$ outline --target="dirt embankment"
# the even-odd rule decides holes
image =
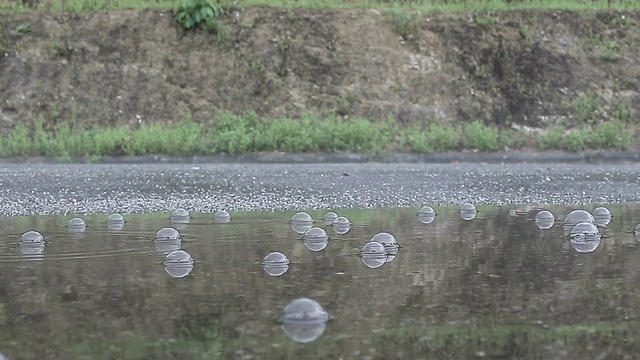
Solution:
[[[1,17],[0,58],[0,128],[5,129],[40,118],[49,126],[72,118],[79,124],[138,124],[142,122],[172,123],[190,115],[197,121],[212,121],[217,108],[240,112],[251,109],[266,117],[298,116],[308,112],[385,119],[391,114],[402,124],[421,122],[453,123],[478,119],[504,127],[522,125],[536,127],[608,119],[633,120],[640,109],[640,13],[615,11],[599,12],[531,11],[472,14],[430,14],[377,10],[294,10],[263,8],[230,10],[215,26],[186,33],[177,26],[170,12],[155,10],[65,14],[61,13],[6,15]]]

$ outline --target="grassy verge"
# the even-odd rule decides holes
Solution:
[[[621,1],[593,0],[589,1],[569,0],[508,1],[504,0],[473,1],[457,0],[434,0],[430,1],[416,0],[393,1],[379,0],[359,0],[355,1],[339,0],[247,0],[240,2],[233,2],[229,0],[220,0],[219,3],[244,7],[257,6],[310,8],[392,8],[415,9],[430,12],[493,11],[520,9],[551,9],[572,10],[619,9],[640,9],[640,3],[633,1]],[[183,0],[25,0],[5,0],[0,3],[0,13],[9,13],[43,11],[55,11],[78,12],[105,10],[140,9],[144,8],[165,9],[175,8]]]
[[[208,124],[194,122],[188,119],[172,125],[143,124],[136,129],[125,127],[96,127],[88,129],[66,123],[51,129],[45,129],[44,122],[39,121],[30,126],[18,125],[0,140],[0,157],[20,157],[43,156],[64,159],[81,156],[98,161],[101,156],[164,154],[171,156],[184,156],[270,152],[313,153],[352,152],[368,154],[377,154],[393,152],[422,153],[436,153],[456,151],[479,151],[488,152],[523,149],[532,150],[563,150],[570,151],[593,150],[626,150],[634,148],[634,140],[638,126],[614,120],[580,127],[571,130],[558,126],[542,131],[498,129],[477,121],[453,127],[435,124],[418,124],[402,129],[391,117],[386,121],[372,121],[361,118],[320,117],[311,115],[298,119],[281,118],[277,119],[259,118],[253,111],[238,115],[223,111],[216,116],[216,120]]]

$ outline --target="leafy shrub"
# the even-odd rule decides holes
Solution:
[[[186,30],[190,30],[195,28],[204,22],[212,21],[216,18],[224,14],[224,9],[220,4],[213,0],[183,0],[176,10],[175,17],[176,21]]]

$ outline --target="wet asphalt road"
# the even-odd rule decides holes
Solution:
[[[168,212],[179,206],[197,212],[209,212],[224,209],[231,211],[360,208],[391,207],[411,207],[423,204],[440,205],[456,205],[466,202],[478,204],[534,204],[627,203],[640,201],[640,163],[580,164],[555,163],[515,164],[481,163],[477,162],[446,164],[422,163],[262,164],[198,163],[153,164],[70,164],[0,163],[0,216],[50,214],[135,213]]]

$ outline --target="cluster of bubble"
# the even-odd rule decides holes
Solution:
[[[282,324],[283,331],[288,337],[297,342],[306,343],[313,341],[324,333],[329,315],[317,301],[307,298],[300,298],[294,300],[285,307],[279,320]],[[367,242],[358,254],[366,266],[370,268],[376,268],[394,259],[398,252],[399,246],[394,236],[388,233],[378,233]],[[324,250],[328,245],[330,238],[326,230],[315,225],[313,217],[308,212],[298,212],[292,216],[290,223],[292,230],[301,235],[304,246],[309,250],[315,252]],[[268,275],[276,277],[284,274],[288,271],[291,262],[286,255],[278,251],[267,253],[260,264]],[[347,217],[341,216],[334,212],[327,212],[322,219],[324,226],[330,226],[337,235],[344,235],[352,229],[352,223]]]
[[[612,213],[605,207],[597,207],[591,212],[581,209],[576,209],[569,212],[565,217],[562,226],[564,234],[570,238],[569,243],[577,252],[584,253],[594,252],[600,245],[602,241],[602,235],[600,231],[600,227],[605,227],[612,221]],[[556,218],[554,214],[547,210],[540,210],[535,217],[535,225],[542,230],[547,230],[552,228],[555,224]]]

